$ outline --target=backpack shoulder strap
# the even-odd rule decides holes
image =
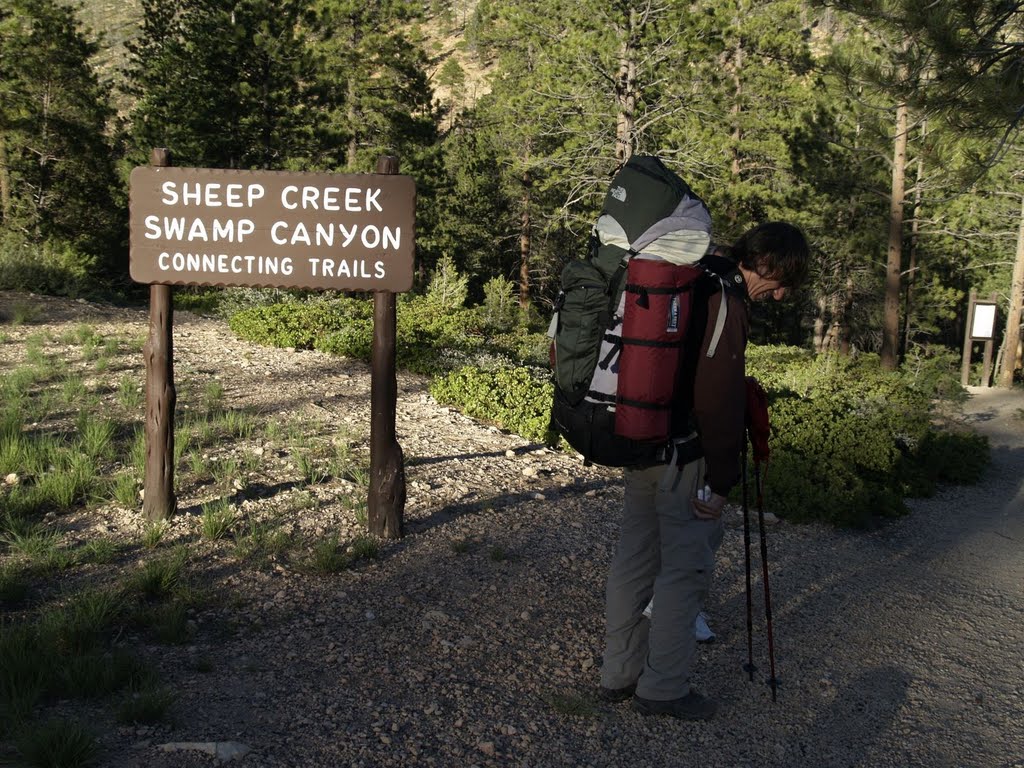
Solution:
[[[745,282],[736,262],[724,257],[712,253],[704,256],[698,263],[705,271],[707,280],[714,288],[708,291],[708,298],[713,290],[721,291],[722,298],[712,337],[709,343],[707,357],[713,357],[717,350],[728,316],[727,293],[735,295],[741,298],[745,301],[747,296]]]

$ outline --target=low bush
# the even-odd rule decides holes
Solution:
[[[81,252],[69,244],[53,241],[40,244],[31,243],[19,233],[8,230],[0,230],[0,289],[22,291],[75,297],[80,295],[90,287],[91,276],[96,272],[96,258]]]
[[[519,366],[494,370],[486,370],[476,367],[465,367],[431,381],[430,391],[438,402],[456,407],[467,415],[496,425],[503,429],[515,432],[530,440],[540,441],[546,438],[553,390],[547,372],[541,369]]]
[[[229,324],[233,332],[244,339],[271,346],[311,349],[316,348],[317,342],[350,327],[354,321],[372,319],[372,303],[342,297],[341,299],[302,301],[287,301],[283,303],[251,306],[236,313],[230,317]]]
[[[985,438],[939,431],[930,424],[933,403],[938,399],[960,399],[962,390],[954,379],[956,369],[948,355],[919,356],[895,373],[883,371],[875,354],[850,358],[833,355],[814,356],[796,348],[750,347],[747,370],[768,388],[772,423],[770,481],[766,483],[766,501],[772,510],[792,520],[821,520],[840,525],[864,526],[876,519],[905,513],[904,497],[932,494],[938,482],[976,482],[989,459]],[[964,470],[959,472],[958,453],[971,451]]]

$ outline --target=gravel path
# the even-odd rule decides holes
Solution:
[[[328,577],[291,568],[243,569],[212,559],[208,575],[227,600],[196,618],[198,630],[191,646],[146,648],[178,695],[174,728],[112,727],[104,738],[104,766],[164,768],[213,765],[216,759],[183,743],[237,742],[250,750],[243,765],[307,768],[346,766],[750,766],[888,766],[1024,768],[1024,484],[1024,393],[973,389],[964,419],[992,439],[993,463],[981,487],[947,489],[930,499],[913,501],[911,515],[870,534],[780,523],[768,532],[779,696],[771,701],[763,620],[755,619],[756,682],[747,680],[742,538],[738,514],[732,514],[708,610],[718,640],[700,648],[695,684],[723,703],[714,722],[695,724],[639,717],[627,706],[595,703],[602,630],[603,581],[614,541],[622,495],[620,478],[465,418],[433,402],[421,378],[402,376],[399,383],[398,434],[409,461],[408,537],[383,548],[380,560]],[[367,423],[369,382],[366,366],[314,353],[264,349],[236,341],[221,323],[180,313],[175,369],[183,375],[220,372],[231,402],[316,412],[343,425]],[[110,310],[99,319],[132,334],[145,327],[143,313]],[[759,577],[755,581],[755,616],[762,616]]]

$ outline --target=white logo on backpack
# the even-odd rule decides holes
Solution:
[[[611,188],[610,193],[612,197],[621,202],[625,202],[627,197],[627,190],[623,187],[618,186]]]

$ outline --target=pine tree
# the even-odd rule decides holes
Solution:
[[[85,39],[72,9],[52,0],[11,0],[0,13],[0,219],[3,229],[17,231],[35,243],[53,239],[95,256],[102,256],[101,264],[110,269],[114,266],[119,229],[113,196],[114,176],[111,151],[105,130],[112,114],[107,91],[88,62],[97,49]]]
[[[152,146],[169,146],[179,164],[223,168],[280,168],[299,163],[312,152],[312,128],[316,115],[310,112],[306,95],[314,66],[300,31],[309,20],[305,0],[143,0],[143,29],[140,38],[129,45],[130,57],[126,78],[130,94],[137,100],[131,114],[131,141],[136,162],[144,162]]]
[[[890,85],[912,106],[924,112],[940,113],[957,129],[975,134],[982,132],[1005,138],[1018,132],[1024,118],[1024,16],[1019,3],[1000,0],[947,0],[937,3],[926,0],[843,0],[834,4],[851,12],[873,26],[896,30],[900,38],[914,42],[901,50],[894,60],[903,76],[891,78]]]
[[[403,0],[385,0],[369,3],[358,0],[317,0],[313,40],[317,54],[316,80],[312,94],[321,113],[318,165],[352,172],[371,170],[380,154],[397,154],[402,158],[403,170],[416,163],[416,157],[436,140],[436,120],[430,109],[431,93],[426,74],[426,58],[414,33],[413,23],[418,17],[417,7]]]

